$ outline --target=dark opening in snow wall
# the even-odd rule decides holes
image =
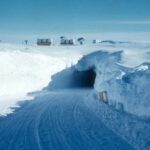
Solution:
[[[80,71],[76,70],[75,66],[70,67],[72,68],[68,68],[58,73],[52,77],[52,81],[51,81],[46,89],[51,90],[61,89],[80,88],[94,88],[94,86],[96,75],[95,71],[91,68],[91,69],[84,71]]]
[[[72,86],[83,88],[94,88],[95,81],[96,75],[95,70],[92,68],[89,69],[85,71],[80,71],[76,70],[74,73],[74,79],[76,82],[77,83]]]

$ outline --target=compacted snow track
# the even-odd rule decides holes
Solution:
[[[51,92],[42,94],[33,100],[32,101],[28,101],[24,104],[12,114],[6,117],[0,119],[0,150],[129,150],[134,148],[118,136],[112,131],[106,127],[96,115],[86,106],[85,101],[89,99],[87,95],[91,90],[65,90],[63,91]]]

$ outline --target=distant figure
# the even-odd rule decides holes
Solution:
[[[78,38],[77,41],[81,44],[79,45],[83,45],[83,42],[86,40],[82,37]]]
[[[25,44],[28,45],[28,40],[25,40]]]

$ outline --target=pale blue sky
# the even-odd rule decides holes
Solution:
[[[25,35],[25,36],[54,34],[65,33],[90,33],[113,32],[150,32],[150,0],[0,0],[0,37],[4,36],[7,37],[15,35],[16,36],[21,36]]]

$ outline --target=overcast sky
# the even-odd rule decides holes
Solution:
[[[90,33],[113,32],[150,32],[150,0],[0,0],[0,35],[6,35],[4,36],[15,35],[32,35],[41,34],[64,33]]]

